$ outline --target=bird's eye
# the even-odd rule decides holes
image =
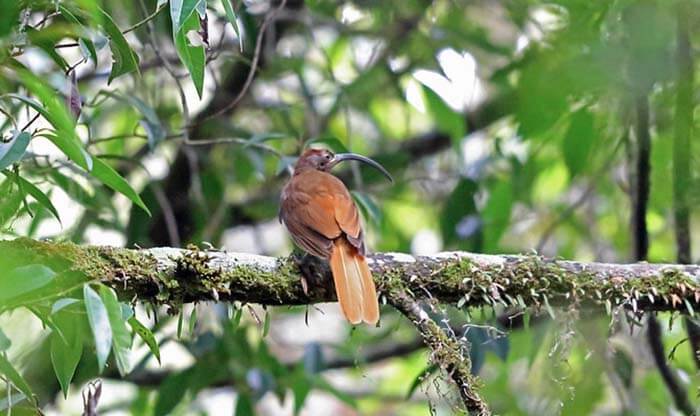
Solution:
[[[320,162],[319,166],[322,167],[326,166],[325,165],[325,162]]]
[[[329,160],[331,159],[331,155],[330,154],[326,154],[325,157],[328,161]]]

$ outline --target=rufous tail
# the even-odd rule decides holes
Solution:
[[[347,320],[353,324],[357,324],[363,321],[374,326],[379,321],[379,308],[374,281],[365,258],[343,237],[335,239],[330,260],[330,265],[340,306],[343,313]]]

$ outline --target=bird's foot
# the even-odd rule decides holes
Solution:
[[[326,276],[329,274],[329,267],[326,261],[315,256],[296,251],[291,254],[301,272],[301,284],[305,295],[309,296],[309,289],[312,289],[320,287],[325,287]]]

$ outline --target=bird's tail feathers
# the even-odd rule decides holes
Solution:
[[[379,308],[374,281],[365,258],[358,251],[355,247],[351,246],[345,238],[341,237],[334,241],[330,260],[330,264],[338,298],[343,314],[353,325],[363,321],[374,326],[379,321]]]

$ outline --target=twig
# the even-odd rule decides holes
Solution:
[[[177,226],[177,221],[171,206],[159,183],[152,183],[151,186],[156,199],[161,208],[170,240],[172,245],[178,247],[182,246]]]
[[[217,117],[228,112],[238,104],[246,94],[251,85],[256,73],[261,54],[262,48],[263,37],[269,26],[273,21],[279,11],[285,7],[287,0],[282,0],[278,6],[267,14],[261,25],[256,41],[253,58],[250,65],[250,69],[247,77],[242,87],[236,97],[226,105],[213,113],[198,119],[195,124],[190,126],[191,127],[209,119]]]
[[[40,114],[40,113],[37,112],[34,117],[27,122],[22,128],[21,131],[25,131],[39,118]]]
[[[221,144],[239,144],[248,147],[252,147],[260,149],[270,153],[281,159],[285,156],[276,149],[263,143],[253,142],[247,139],[241,138],[215,138],[211,139],[205,139],[193,141],[194,140],[188,140],[184,143],[191,146],[201,146]]]
[[[652,354],[663,379],[667,387],[673,398],[675,404],[678,409],[686,415],[695,415],[693,407],[689,401],[686,391],[679,383],[672,371],[666,360],[666,356],[662,341],[663,336],[658,319],[648,319],[647,339],[651,349]],[[662,357],[664,365],[659,365],[657,357]]]
[[[153,20],[159,13],[168,3],[167,2],[163,2],[160,6],[158,6],[154,12],[139,22],[122,31],[122,34],[126,34],[137,29]]]

